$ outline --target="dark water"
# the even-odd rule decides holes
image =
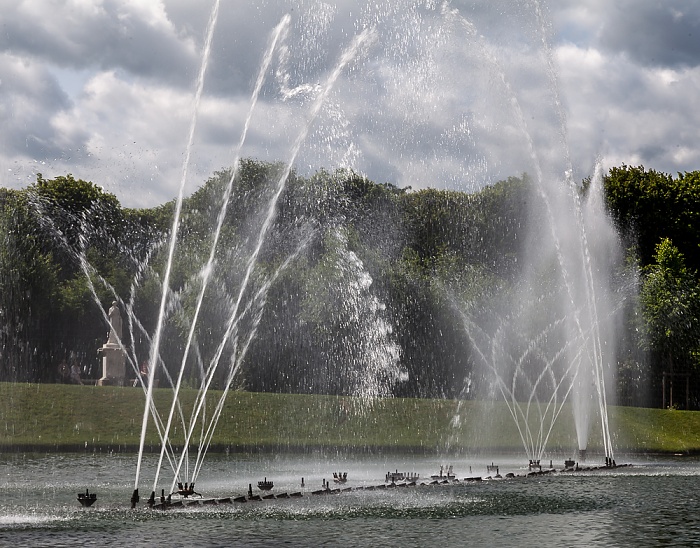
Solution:
[[[700,546],[700,461],[687,459],[640,460],[618,459],[635,465],[621,470],[442,486],[422,486],[374,491],[360,490],[328,496],[310,496],[309,491],[320,488],[324,478],[332,478],[332,471],[348,472],[350,487],[380,485],[389,470],[420,473],[423,478],[439,470],[440,462],[435,459],[382,458],[370,459],[211,457],[196,486],[208,498],[240,495],[264,476],[275,481],[274,493],[306,491],[304,498],[191,508],[163,512],[128,508],[135,475],[135,457],[120,455],[4,455],[0,461],[4,495],[0,507],[0,545],[23,546],[251,546],[424,546],[428,545],[535,546]],[[452,462],[458,478],[474,475],[486,476],[486,461],[467,458]],[[140,488],[143,503],[152,489],[152,460],[146,463]],[[99,497],[95,507],[84,510],[75,499],[87,487]],[[513,459],[497,460],[501,472],[525,473]],[[301,476],[305,478],[305,489],[300,488]],[[169,480],[159,487],[169,488]]]

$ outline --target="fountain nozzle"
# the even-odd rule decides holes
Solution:
[[[138,488],[135,488],[133,492],[131,499],[131,509],[135,508],[140,499],[139,496]]]
[[[84,494],[80,493],[78,495],[78,500],[83,507],[88,507],[93,506],[91,505],[97,501],[97,497],[95,493],[90,494],[87,488]]]

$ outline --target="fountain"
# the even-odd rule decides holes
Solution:
[[[597,413],[605,458],[612,459],[613,451],[607,412],[607,387],[613,384],[616,324],[624,297],[614,285],[612,269],[620,264],[621,255],[617,238],[595,195],[600,189],[591,189],[590,201],[580,205],[576,188],[568,189],[563,185],[551,189],[538,184],[537,192],[542,199],[546,222],[532,226],[527,256],[531,258],[524,276],[515,290],[490,302],[488,308],[472,313],[463,312],[464,328],[476,351],[477,359],[488,375],[494,379],[494,388],[502,397],[515,423],[530,462],[538,462],[543,458],[549,437],[560,414],[568,405],[574,419],[579,460],[585,460],[592,417]],[[592,185],[599,184],[601,177],[599,169]],[[558,203],[557,207],[550,207],[549,201]]]
[[[280,201],[296,165],[320,165],[375,174],[407,187],[436,186],[472,190],[500,177],[501,160],[479,143],[497,141],[496,149],[507,150],[519,168],[531,170],[525,261],[512,290],[478,303],[460,301],[446,285],[473,349],[472,361],[493,381],[494,397],[502,398],[517,427],[528,461],[540,463],[555,423],[570,404],[575,421],[578,450],[586,452],[593,415],[598,415],[606,462],[614,457],[606,408],[616,345],[613,336],[620,301],[610,277],[619,260],[619,243],[603,211],[600,195],[601,169],[596,170],[586,196],[575,183],[552,60],[538,3],[533,15],[538,42],[543,44],[545,102],[552,105],[550,133],[529,126],[530,109],[543,109],[518,93],[496,48],[474,23],[447,2],[401,3],[360,7],[345,41],[326,49],[329,28],[336,23],[332,12],[325,18],[303,10],[284,12],[270,29],[238,142],[231,153],[231,168],[199,197],[210,214],[211,226],[190,226],[183,202],[198,114],[220,10],[219,0],[213,6],[207,29],[172,224],[166,239],[148,253],[148,260],[165,248],[163,264],[140,263],[126,297],[97,277],[84,247],[74,252],[99,304],[97,286],[103,283],[124,315],[124,337],[133,342],[124,356],[146,396],[131,504],[138,504],[147,432],[154,427],[161,443],[149,501],[154,505],[162,471],[168,464],[172,471],[170,494],[181,481],[193,486],[201,471],[229,391],[235,389],[241,367],[256,334],[272,286],[315,240],[335,250],[330,268],[344,289],[343,332],[336,348],[356,354],[353,370],[339,376],[362,410],[406,377],[383,303],[371,292],[372,278],[348,242],[349,236],[339,227],[319,236],[312,221],[300,223],[287,235],[274,234]],[[255,190],[240,188],[242,157],[262,101],[267,109],[290,104],[295,115],[282,132],[291,134],[285,157]],[[256,196],[240,221],[241,233],[231,236],[224,228],[235,193]],[[148,325],[139,315],[139,299],[145,292],[159,292],[158,316]],[[173,389],[166,407],[159,407],[153,394],[159,376]],[[123,357],[122,332],[114,328],[107,345]],[[190,279],[175,281],[184,262],[197,264],[197,274]],[[185,408],[180,396],[185,383],[197,389],[196,399]],[[463,107],[459,119],[445,119],[446,105]],[[274,254],[268,247],[275,238],[284,243]],[[375,109],[367,98],[379,96],[385,101]],[[113,316],[102,311],[106,323]]]
[[[482,309],[475,312],[473,305],[454,302],[461,311],[465,332],[475,350],[476,360],[493,381],[492,389],[502,397],[515,423],[530,463],[539,463],[545,452],[550,434],[566,404],[571,403],[580,460],[585,460],[592,415],[598,413],[605,462],[612,461],[613,450],[607,411],[608,388],[614,383],[616,335],[619,331],[620,309],[628,293],[614,277],[622,270],[622,252],[619,238],[602,203],[602,168],[598,162],[587,193],[573,181],[571,162],[566,142],[566,130],[551,53],[544,33],[546,28],[538,2],[534,4],[543,45],[547,74],[562,138],[565,170],[559,174],[546,170],[518,99],[497,59],[489,55],[484,55],[502,83],[511,104],[513,116],[527,146],[534,168],[534,183],[531,188],[529,222],[525,243],[525,264],[521,277],[509,293],[482,305]],[[474,35],[474,27],[455,12],[454,16]]]
[[[377,147],[389,156],[401,155],[431,127],[428,112],[436,112],[441,102],[455,100],[450,86],[463,84],[458,75],[446,72],[437,52],[456,55],[455,45],[466,38],[474,53],[460,51],[471,70],[485,69],[497,87],[483,94],[498,98],[474,101],[490,116],[499,97],[508,108],[507,124],[519,137],[519,149],[532,170],[529,221],[524,241],[525,263],[512,291],[481,305],[480,311],[466,306],[462,314],[465,334],[474,349],[474,360],[494,381],[495,392],[502,397],[515,423],[529,461],[539,463],[544,456],[552,429],[565,408],[574,415],[578,453],[585,456],[593,417],[597,414],[605,459],[612,461],[613,451],[607,412],[609,392],[613,379],[618,313],[625,296],[614,283],[613,271],[620,266],[621,254],[618,238],[604,210],[601,197],[602,169],[598,163],[586,193],[575,183],[553,59],[546,35],[547,25],[538,2],[532,11],[534,34],[542,45],[543,86],[550,97],[553,132],[559,139],[558,144],[528,124],[527,108],[494,49],[474,23],[447,3],[409,4],[362,10],[356,26],[358,30],[323,84],[310,86],[291,70],[295,57],[306,55],[307,50],[297,51],[289,15],[285,15],[276,29],[262,64],[248,114],[235,155],[234,169],[222,203],[182,363],[183,371],[198,318],[238,162],[265,75],[279,48],[278,82],[282,102],[304,96],[310,103],[270,201],[235,304],[222,342],[236,332],[241,299],[275,213],[276,205],[295,160],[313,158],[318,142],[327,143],[324,132],[341,145],[326,147],[332,156],[340,149],[345,149],[338,161],[342,167],[369,169],[368,151],[357,148],[360,141],[373,142],[374,135],[352,136],[352,106],[348,97],[333,91],[337,80],[344,76],[360,94],[381,84],[386,93],[408,98],[408,105],[396,110],[410,143],[393,141],[380,129],[385,120],[366,113],[377,133],[390,139]],[[398,181],[409,185],[427,173],[444,183],[482,178],[488,159],[474,155],[455,169],[455,162],[435,152],[430,160],[410,160],[399,171]],[[471,115],[440,136],[440,142],[476,151],[474,135],[484,129],[474,117],[475,106],[465,109]],[[393,37],[417,28],[430,29],[424,37],[413,34],[413,42],[387,37],[386,29],[400,30]],[[181,382],[179,377],[163,437],[167,440]],[[207,48],[216,24],[218,1],[210,19]],[[176,215],[172,232],[170,262],[175,246],[178,219]],[[198,90],[199,95],[209,52],[205,48]],[[369,385],[359,390],[359,395],[380,395]],[[313,125],[320,125],[314,142],[306,142]],[[168,283],[166,274],[160,318],[164,310]],[[151,357],[157,359],[159,324]],[[305,28],[308,13],[302,13],[298,25]],[[237,368],[233,365],[226,383],[231,384]],[[353,77],[343,74],[348,65],[353,65]],[[221,346],[213,363],[216,369],[221,357]],[[321,42],[325,26],[315,33]],[[561,151],[557,159],[550,151],[557,148]],[[178,476],[183,462],[182,457],[175,470]],[[482,92],[480,81],[471,87]],[[206,384],[199,404],[204,402]],[[144,426],[149,407],[144,410]]]
[[[121,293],[96,275],[87,246],[80,242],[74,257],[89,281],[102,327],[112,324],[104,304],[116,301],[123,318],[123,331],[114,330],[110,344],[125,351],[125,371],[137,376],[137,388],[75,388],[102,394],[143,390],[147,402],[139,428],[161,440],[154,455],[141,455],[135,483],[133,455],[91,453],[3,454],[2,536],[17,545],[162,543],[164,539],[203,545],[239,543],[293,544],[354,542],[406,544],[451,543],[544,545],[558,543],[598,545],[698,544],[698,500],[677,494],[692,492],[700,472],[696,461],[650,456],[632,474],[606,473],[617,466],[607,419],[616,316],[622,296],[608,279],[618,252],[615,235],[601,214],[599,168],[585,197],[572,182],[564,145],[552,147],[528,123],[538,113],[510,79],[513,68],[498,66],[505,56],[487,35],[489,25],[439,2],[411,3],[400,1],[357,7],[347,39],[328,44],[323,25],[333,6],[308,2],[268,20],[268,38],[239,141],[230,169],[196,197],[211,225],[194,226],[184,201],[180,219],[135,268],[135,276]],[[260,315],[274,302],[276,286],[319,240],[332,251],[318,270],[331,274],[313,281],[319,303],[337,309],[342,332],[331,351],[356,355],[352,371],[333,371],[332,379],[344,382],[361,412],[403,379],[401,347],[392,335],[392,318],[375,292],[370,268],[353,249],[352,236],[337,226],[322,234],[307,218],[281,235],[274,222],[282,210],[280,187],[294,182],[291,164],[353,167],[369,174],[381,164],[388,180],[419,187],[428,173],[436,186],[465,180],[478,187],[499,161],[477,146],[500,132],[506,135],[497,147],[524,161],[531,174],[528,201],[532,205],[517,282],[469,301],[446,282],[442,288],[461,315],[463,336],[470,340],[476,370],[464,387],[509,408],[528,460],[484,457],[467,470],[461,457],[433,478],[445,455],[401,455],[401,462],[387,464],[386,456],[266,455],[206,454],[215,429],[227,420],[221,398],[237,387],[244,360],[260,333]],[[254,189],[240,187],[245,143],[255,138],[260,109],[291,100],[298,112],[288,153]],[[553,429],[569,414],[576,417],[574,458],[565,460],[563,473],[547,474]],[[230,195],[255,194],[238,225],[250,229],[232,234],[226,230]],[[605,453],[604,482],[579,464],[599,451]],[[446,120],[439,106],[464,100],[464,117]],[[393,100],[377,105],[367,100],[367,87],[378,86]],[[411,155],[411,139],[435,144],[422,155]],[[160,304],[157,318],[143,315],[142,298]],[[193,508],[182,521],[156,512]],[[124,512],[123,504],[131,494],[131,506],[150,509],[136,516]],[[359,121],[376,116],[367,135],[358,135]],[[472,92],[481,105],[502,109],[472,109],[466,102]],[[328,55],[332,66],[323,71],[313,61]],[[170,466],[175,487],[160,486]],[[185,277],[183,263],[197,265],[195,276]],[[487,416],[474,427],[491,434]],[[494,92],[484,94],[483,73]],[[357,103],[342,93],[352,87]],[[199,80],[206,92],[205,70]],[[144,438],[143,453],[153,444]]]
[[[161,448],[149,504],[153,506],[163,461],[166,457],[173,470],[172,488],[183,474],[191,479],[193,485],[200,471],[228,393],[233,386],[238,369],[254,337],[269,287],[306,246],[310,238],[303,229],[296,245],[271,274],[261,276],[256,270],[258,259],[275,219],[277,204],[288,180],[296,158],[335,83],[348,63],[353,61],[374,37],[373,28],[367,28],[354,37],[325,81],[317,90],[308,114],[291,148],[290,156],[277,175],[277,183],[269,194],[267,207],[260,211],[262,222],[253,223],[258,229],[250,234],[253,245],[247,252],[237,287],[224,304],[223,329],[211,339],[218,342],[208,364],[203,363],[200,347],[192,350],[197,333],[202,331],[200,315],[207,291],[219,261],[219,239],[241,162],[239,152],[245,141],[249,123],[277,43],[285,35],[290,18],[287,14],[273,31],[268,50],[264,58],[250,104],[249,114],[243,129],[228,182],[219,202],[219,211],[210,244],[209,258],[201,269],[201,279],[186,289],[196,296],[194,316],[186,319],[190,326],[176,380],[169,379],[173,389],[170,411],[162,418],[154,403],[153,389],[156,372],[162,362],[160,351],[161,340],[171,308],[183,299],[184,295],[171,295],[169,284],[172,266],[177,256],[178,234],[180,228],[184,184],[186,179],[198,104],[202,92],[211,42],[219,8],[218,0],[212,9],[199,76],[189,140],[182,170],[182,178],[169,239],[169,250],[162,285],[162,299],[155,332],[149,339],[150,345],[148,376],[143,387],[146,395],[132,506],[139,501],[138,492],[147,426],[153,419],[161,440]],[[367,365],[371,370],[355,372],[353,394],[365,398],[384,395],[386,390],[382,385],[401,373],[395,366],[398,356],[391,348],[383,356],[372,351],[390,331],[381,318],[382,307],[375,299],[361,295],[372,281],[362,274],[362,264],[352,252],[345,252],[344,259],[359,278],[357,302],[369,307],[361,312],[365,318],[375,318],[374,328],[365,339],[371,347],[367,351],[373,360],[359,359],[358,363]],[[189,423],[185,422],[179,396],[183,376],[194,351],[202,379]],[[207,398],[218,369],[223,367],[222,395],[207,417]],[[183,448],[178,457],[171,444],[171,429],[175,420],[180,421],[184,434]],[[189,469],[189,446],[196,434],[200,438],[194,469]],[[129,316],[137,321],[130,306]],[[205,329],[213,330],[208,322]]]

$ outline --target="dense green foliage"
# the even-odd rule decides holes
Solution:
[[[685,407],[687,395],[692,408],[698,408],[700,400],[700,280],[697,273],[700,268],[700,171],[680,174],[676,177],[639,167],[623,166],[611,170],[605,180],[605,195],[609,209],[630,249],[630,255],[639,265],[641,274],[640,299],[635,325],[641,335],[637,342],[643,350],[649,350],[648,365],[644,372],[652,388],[652,400],[655,405],[677,405]],[[662,380],[665,373],[668,385],[664,391]],[[674,398],[672,386],[675,382],[676,389]]]
[[[138,247],[146,244],[144,226],[140,229],[121,208],[115,196],[104,192],[94,184],[67,176],[45,181],[39,173],[37,182],[24,191],[0,190],[0,222],[2,237],[0,244],[0,331],[3,351],[0,366],[3,380],[40,381],[54,381],[57,361],[70,352],[77,360],[90,362],[106,332],[106,327],[95,310],[94,301],[106,302],[111,298],[108,286],[125,295],[139,262]],[[97,275],[103,281],[91,286],[87,281]]]
[[[412,192],[387,184],[377,184],[351,171],[320,171],[307,179],[292,172],[273,212],[268,208],[285,168],[280,164],[243,160],[232,181],[233,170],[219,171],[183,203],[160,354],[165,369],[173,376],[185,360],[185,384],[198,385],[202,369],[213,360],[239,365],[231,377],[223,367],[212,377],[212,388],[230,384],[253,391],[344,395],[361,393],[426,398],[464,397],[465,378],[477,388],[484,372],[474,371],[472,351],[459,314],[466,309],[487,309],[492,298],[508,291],[520,273],[531,183],[527,176],[513,177],[471,194],[430,189]],[[86,378],[100,377],[97,349],[105,342],[108,325],[105,312],[115,298],[128,313],[124,342],[133,368],[147,356],[158,317],[175,202],[140,210],[122,208],[116,197],[87,182],[68,175],[49,180],[39,176],[36,183],[21,191],[0,189],[0,380],[42,382],[61,380],[56,367],[63,360],[79,362]],[[640,274],[640,301],[628,303],[628,325],[618,357],[618,391],[624,404],[649,404],[640,386],[650,379],[654,404],[660,404],[661,371],[690,375],[693,407],[699,405],[697,388],[700,314],[698,306],[700,171],[674,177],[624,165],[611,170],[604,180],[605,200]],[[357,373],[380,363],[388,366],[375,374],[376,386],[362,386]],[[230,194],[213,255],[222,202],[230,182]],[[183,358],[190,333],[194,348]],[[404,380],[393,384],[390,375]],[[196,305],[203,290],[202,307]]]
[[[624,166],[611,169],[605,180],[605,192],[608,206],[622,233],[627,237],[629,244],[637,247],[640,264],[646,266],[653,263],[656,247],[664,238],[669,238],[686,258],[687,266],[693,271],[698,271],[700,267],[700,171],[680,174],[675,178],[669,175],[652,170],[645,170],[644,166],[632,167]]]

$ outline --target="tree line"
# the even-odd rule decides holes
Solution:
[[[477,372],[461,315],[464,306],[487,307],[489,299],[513,286],[526,262],[522,243],[532,185],[527,175],[512,177],[473,193],[430,189],[417,191],[374,182],[352,171],[320,171],[306,178],[291,172],[274,208],[269,208],[285,166],[246,158],[236,168],[219,171],[183,202],[177,242],[174,252],[159,356],[165,371],[173,377],[184,362],[185,382],[197,386],[208,365],[217,359],[222,365],[212,378],[212,386],[232,385],[254,391],[341,394],[364,393],[417,397],[471,397],[480,383],[487,383],[486,372]],[[86,378],[98,378],[101,372],[97,350],[105,341],[108,328],[105,312],[116,298],[125,314],[125,346],[134,367],[149,354],[160,311],[163,274],[167,260],[176,201],[145,209],[129,209],[95,184],[67,175],[45,180],[40,174],[35,183],[22,190],[0,189],[0,381],[53,382],[60,380],[58,364],[77,360]],[[698,299],[700,171],[671,177],[639,166],[611,168],[603,182],[606,204],[628,251],[628,267],[639,272],[639,297],[628,306],[625,340],[617,355],[619,400],[630,405],[660,405],[663,372],[692,387],[691,407],[698,406],[697,367],[700,348]],[[231,194],[224,213],[220,201],[227,192]],[[466,381],[477,385],[470,393],[464,390]],[[685,404],[677,389],[674,404]]]
[[[700,171],[679,173],[676,177],[640,166],[634,167],[624,165],[610,170],[604,182],[605,199],[610,213],[628,249],[628,256],[639,268],[639,298],[629,322],[629,331],[638,334],[635,345],[629,345],[626,357],[621,355],[618,365],[621,376],[651,387],[650,404],[656,406],[671,406],[696,409],[700,408],[700,381],[698,367],[700,360],[700,217]]]

